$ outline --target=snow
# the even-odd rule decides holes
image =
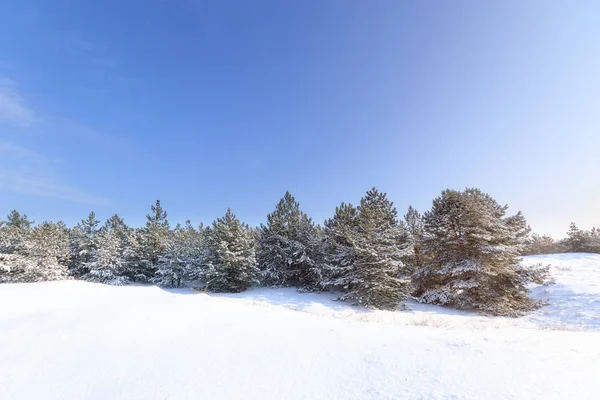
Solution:
[[[600,399],[600,275],[600,255],[570,254],[527,257],[525,263],[551,263],[557,285],[533,288],[535,297],[549,300],[549,306],[520,319],[481,316],[436,306],[408,303],[409,311],[369,311],[332,300],[333,294],[298,293],[291,289],[255,289],[239,294],[204,294],[187,289],[165,290],[150,286],[115,287],[79,281],[0,285],[0,399],[348,399]]]
[[[600,254],[572,253],[570,254],[546,255],[527,257],[524,262],[531,264],[541,263],[551,265],[552,274],[556,279],[556,284],[545,287],[537,287],[533,289],[533,297],[541,299],[549,299],[549,305],[526,318],[542,328],[591,331],[600,331]]]

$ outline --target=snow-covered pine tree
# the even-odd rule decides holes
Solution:
[[[273,213],[267,215],[267,225],[261,225],[262,232],[260,236],[257,257],[262,284],[276,286],[295,286],[304,290],[313,290],[317,288],[321,279],[320,274],[321,266],[320,259],[320,240],[317,229],[310,218],[300,210],[299,204],[290,193],[288,191],[277,205]]]
[[[141,282],[149,282],[153,277],[158,267],[159,259],[165,254],[170,238],[170,226],[167,217],[167,212],[163,209],[159,199],[155,204],[151,206],[151,213],[146,216],[147,219],[146,226],[137,231],[140,248],[140,261],[135,276],[135,280]]]
[[[181,261],[185,266],[183,273],[184,282],[188,283],[200,279],[204,267],[204,263],[203,259],[204,255],[204,243],[206,230],[201,222],[197,228],[193,227],[188,219],[179,238],[180,247],[179,256]]]
[[[514,250],[518,252],[519,255],[526,251],[531,242],[531,229],[528,224],[526,219],[520,210],[517,214],[506,217],[503,220],[507,227],[509,232],[509,237],[506,239],[514,246]]]
[[[31,229],[34,222],[29,220],[27,214],[20,214],[17,210],[13,210],[7,215],[7,220],[0,224],[0,229],[3,229],[6,235],[4,238],[9,241],[1,244],[8,245],[8,247],[3,250],[10,251],[17,251],[19,247],[19,244]]]
[[[323,255],[322,279],[321,286],[328,290],[344,292],[348,290],[350,283],[348,279],[355,267],[356,257],[357,253],[355,248],[358,235],[358,209],[351,204],[342,203],[336,209],[333,217],[325,221],[324,226]]]
[[[30,233],[33,222],[29,220],[26,214],[21,215],[18,211],[12,210],[7,217],[7,221],[3,221],[0,224],[0,253],[10,254],[15,253],[19,253],[22,249],[23,242],[29,233]]]
[[[97,253],[96,260],[82,277],[84,280],[115,285],[123,285],[130,283],[130,277],[135,274],[132,270],[132,264],[137,267],[136,250],[136,244],[133,229],[127,226],[123,220],[117,215],[113,215],[97,233],[97,244],[98,248]]]
[[[373,188],[361,199],[357,215],[352,206],[343,205],[338,208],[333,219],[328,221],[326,228],[327,246],[334,246],[327,248],[329,261],[333,256],[334,263],[328,263],[327,273],[332,275],[333,279],[325,282],[325,286],[340,287],[344,293],[339,299],[349,300],[369,308],[386,309],[396,309],[401,301],[407,297],[409,289],[407,272],[401,260],[406,255],[409,244],[408,233],[402,221],[397,220],[397,212],[392,202],[388,200],[386,195]]]
[[[524,217],[520,213],[511,217],[505,217],[507,206],[501,206],[491,196],[476,189],[468,189],[464,191],[444,190],[439,198],[434,199],[432,209],[424,215],[425,229],[426,233],[425,252],[431,257],[429,263],[415,274],[415,279],[418,285],[417,294],[423,302],[446,305],[462,309],[473,309],[486,313],[498,315],[515,315],[538,307],[539,303],[529,298],[527,284],[531,282],[546,283],[549,279],[548,268],[538,266],[531,268],[521,266],[519,255],[526,243],[528,228]]]
[[[174,230],[170,232],[169,238],[166,242],[165,251],[159,256],[157,270],[151,281],[158,286],[169,288],[181,287],[186,283],[199,278],[202,260],[202,241],[203,229],[202,225],[197,229],[192,226],[190,221],[186,221],[185,228],[178,224]]]
[[[119,244],[118,257],[117,255],[118,265],[117,274],[127,277],[129,281],[133,281],[135,277],[138,273],[141,262],[141,255],[142,251],[138,236],[135,230],[126,224],[122,218],[115,214],[115,215],[105,222],[104,229],[117,237]]]
[[[99,243],[98,245],[99,227],[100,221],[96,219],[95,213],[91,211],[87,218],[82,220],[70,231],[69,238],[71,253],[71,260],[70,273],[76,277],[80,277],[90,271],[98,260]]]
[[[257,282],[258,271],[255,253],[256,245],[256,238],[254,232],[249,226],[242,222],[228,209],[224,217],[220,218],[213,222],[212,226],[207,228],[205,234],[205,259],[206,269],[203,274],[203,279],[206,285],[206,290],[214,292],[240,292],[244,291],[253,284]]]
[[[70,258],[68,229],[63,222],[44,222],[33,228],[24,243],[24,250],[26,263],[20,274],[15,281],[22,282],[31,282],[68,279],[68,269]]]
[[[28,219],[27,215],[22,215],[14,209],[9,214],[6,221],[0,221],[0,283],[18,282],[25,275],[24,270],[31,269],[30,262],[26,255],[26,242],[30,233],[33,222]]]
[[[409,235],[411,245],[410,246],[410,250],[403,260],[407,267],[413,272],[423,266],[425,262],[423,251],[423,244],[425,235],[422,215],[417,210],[410,205],[408,210],[404,217],[405,224]]]
[[[118,236],[103,227],[97,234],[98,251],[95,257],[95,262],[86,269],[86,273],[82,277],[82,279],[93,282],[97,282],[115,285],[122,285],[128,283],[126,277],[119,273],[120,265],[119,249],[120,245],[120,241]]]

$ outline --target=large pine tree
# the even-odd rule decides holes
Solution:
[[[260,270],[262,283],[266,285],[285,286],[294,286],[307,290],[317,289],[320,281],[320,240],[318,230],[309,217],[300,210],[299,204],[290,193],[288,191],[277,205],[273,213],[267,215],[267,224],[262,226],[257,257]]]
[[[392,202],[387,199],[386,195],[373,188],[362,198],[358,209],[344,204],[337,208],[334,217],[325,223],[325,236],[326,262],[324,286],[333,288],[344,292],[340,299],[349,300],[369,308],[394,309],[407,297],[409,291],[406,273],[402,259],[406,254],[409,243],[408,233],[404,225],[397,217],[397,212]]]
[[[203,275],[207,291],[220,292],[241,292],[257,282],[258,271],[255,254],[256,240],[253,230],[241,221],[228,209],[224,217],[213,222],[212,226],[206,229],[205,240],[205,261],[206,269]]]
[[[424,215],[426,238],[425,251],[430,258],[428,265],[419,270],[415,276],[418,286],[417,294],[423,302],[446,305],[462,309],[475,309],[489,314],[516,315],[524,311],[533,309],[539,304],[529,298],[527,284],[531,282],[544,283],[549,277],[547,268],[528,268],[521,266],[519,255],[526,245],[529,229],[522,214],[509,217],[505,217],[507,206],[500,205],[491,196],[476,189],[468,189],[464,191],[446,190],[433,201],[432,209]]]

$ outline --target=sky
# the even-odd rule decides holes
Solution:
[[[260,225],[287,189],[297,198],[303,210],[321,224],[341,201],[355,203],[373,186],[387,193],[402,215],[410,204],[424,212],[444,188],[478,187],[509,207],[509,212],[523,211],[534,231],[562,237],[572,220],[585,230],[600,224],[600,1],[360,1],[344,0],[270,1],[134,0],[120,1],[39,0],[0,0],[0,216],[16,208],[36,221],[61,220],[72,226],[93,210],[103,220],[117,213],[133,226],[142,226],[151,204],[160,199],[172,222],[209,223],[229,208],[250,225]]]

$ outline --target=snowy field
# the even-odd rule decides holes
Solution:
[[[526,263],[552,263],[557,285],[533,288],[534,297],[549,300],[549,306],[521,319],[486,317],[437,307],[408,303],[409,312],[368,311],[332,300],[332,294],[302,294],[290,289],[256,289],[236,295],[213,295],[184,290],[167,291],[148,286],[113,287],[77,281],[0,285],[0,399],[97,399],[170,399],[424,399],[600,399],[600,255],[573,254],[527,257]]]

